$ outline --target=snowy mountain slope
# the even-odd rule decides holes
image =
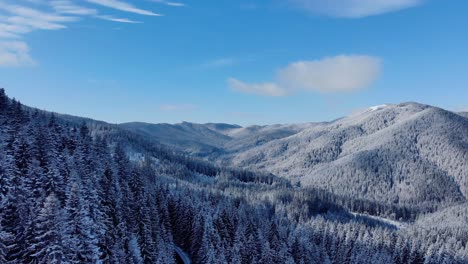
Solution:
[[[464,117],[468,118],[468,112],[458,112],[458,114]]]
[[[183,123],[171,125],[172,124],[157,124],[135,123],[128,123],[119,125],[123,128],[154,139],[169,146],[191,153],[202,155],[216,151],[226,142],[231,139],[227,136],[222,134],[216,129],[225,130],[211,124],[206,125],[183,122]]]
[[[242,127],[236,125],[211,123],[205,124],[199,124],[184,122],[177,124],[162,124],[128,123],[122,124],[119,126],[125,129],[156,140],[161,143],[191,154],[204,157],[217,158],[219,155],[248,149],[276,139],[287,137],[297,133],[312,125],[310,124],[286,125],[258,126]]]
[[[214,161],[223,166],[229,166],[270,172],[276,175],[301,182],[305,186],[313,186],[336,193],[356,196],[362,198],[391,203],[428,205],[437,204],[450,204],[465,200],[468,193],[468,120],[461,115],[438,108],[416,103],[403,103],[374,106],[331,122],[281,125],[241,127],[235,125],[219,124],[201,124],[183,123],[174,125],[162,124],[153,125],[137,123],[120,125],[126,129],[141,134],[177,149]]]
[[[421,228],[429,228],[427,227],[442,229],[450,229],[463,228],[465,231],[465,238],[468,238],[468,226],[466,225],[468,222],[468,203],[463,203],[458,205],[452,206],[431,214],[428,214],[423,216],[415,222],[415,226]]]
[[[105,140],[107,144],[114,148],[118,146],[124,150],[130,161],[140,164],[144,164],[149,161],[155,163],[157,172],[159,174],[189,181],[204,179],[209,181],[210,177],[215,177],[221,175],[227,180],[245,182],[243,183],[251,182],[271,184],[277,184],[285,186],[290,185],[289,181],[283,178],[277,177],[268,172],[252,171],[226,166],[222,167],[212,162],[204,160],[199,157],[187,154],[174,147],[169,144],[163,144],[158,140],[153,137],[122,128],[120,125],[111,124],[94,119],[44,111],[22,105],[21,107],[37,116],[51,116],[55,123],[61,126],[70,127],[77,131],[80,127],[85,126],[92,137],[97,140]],[[221,131],[230,128],[237,128],[240,126],[223,124],[211,124],[201,125],[185,122],[180,125],[185,126],[186,134],[190,134],[190,128],[196,128],[204,133],[211,133],[204,126],[210,127]]]
[[[405,103],[397,105],[388,105],[371,108],[330,123],[317,124],[294,135],[269,142],[263,145],[221,157],[223,163],[246,168],[266,170],[280,176],[300,181],[304,185],[317,186],[334,192],[395,203],[430,203],[434,201],[448,203],[464,200],[468,192],[468,120],[454,113],[437,108],[415,103]]]
[[[288,137],[296,134],[314,125],[315,124],[309,123],[304,124],[282,125],[258,126],[253,126],[231,130],[228,134],[232,139],[232,140],[224,144],[224,151],[226,154],[230,153],[234,153],[247,150],[251,148],[260,146],[269,142],[272,141]]]
[[[436,251],[445,248],[453,249],[460,248],[460,243],[468,243],[468,203],[462,203],[433,213],[422,216],[412,225],[411,225],[406,229],[402,231],[409,237],[425,238],[433,243],[432,248],[428,251]],[[445,239],[446,243],[442,243]]]

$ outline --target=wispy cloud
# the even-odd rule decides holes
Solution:
[[[21,36],[18,34],[22,34],[30,32],[30,29],[27,27],[19,25],[10,24],[0,23],[0,39],[13,39],[18,38]]]
[[[161,15],[147,10],[138,8],[132,4],[119,0],[88,0],[84,1],[74,0],[0,0],[0,66],[16,66],[35,65],[34,60],[31,58],[29,46],[22,39],[24,35],[37,30],[61,30],[67,28],[67,24],[79,21],[86,18],[95,18],[114,22],[131,24],[142,23],[142,22],[127,18],[108,15],[102,12],[98,7],[106,7],[118,11],[147,16],[159,16]]]
[[[202,64],[201,65],[202,68],[216,68],[230,66],[236,64],[237,60],[233,58],[225,57],[227,58],[218,58],[207,62]]]
[[[112,16],[106,15],[98,15],[97,17],[104,20],[123,23],[136,24],[141,23],[143,22],[138,21],[130,20],[132,19],[122,18],[117,18]]]
[[[73,16],[64,16],[60,14],[47,12],[38,10],[24,6],[9,4],[5,2],[0,2],[0,10],[5,15],[0,17],[0,66],[5,67],[11,67],[30,66],[35,65],[35,61],[31,58],[29,46],[24,42],[20,40],[22,36],[35,30],[57,30],[66,28],[65,23],[75,21],[78,19]]]
[[[228,83],[231,89],[240,92],[268,96],[284,96],[299,91],[310,91],[324,93],[349,92],[366,88],[372,84],[379,76],[381,71],[381,63],[380,59],[375,57],[362,55],[339,55],[341,56],[329,57],[318,60],[308,61],[301,61],[290,64],[276,73],[276,81],[263,83],[246,83],[233,78],[228,79]]]
[[[290,89],[295,89],[322,92],[341,92],[352,91],[368,87],[372,82],[376,80],[380,73],[381,69],[381,63],[379,58],[361,55],[341,55],[334,57],[328,57],[323,59],[312,61],[302,61],[290,64],[289,66],[279,71],[277,77],[280,83]]]
[[[187,5],[185,4],[180,2],[176,2],[161,0],[149,0],[152,2],[162,4],[169,6],[178,7],[184,7]]]
[[[458,106],[454,108],[454,111],[457,112],[468,112],[468,106]]]
[[[0,43],[0,67],[11,67],[30,66],[36,64],[29,54],[29,48],[27,44],[23,42],[19,41],[5,41]]]
[[[159,108],[160,110],[170,112],[186,111],[190,111],[197,110],[199,107],[197,105],[189,104],[163,104],[165,105],[160,105]]]
[[[396,11],[416,6],[421,4],[424,0],[286,0],[293,6],[314,14],[345,18],[358,18],[382,14]]]
[[[269,83],[246,83],[234,78],[228,78],[228,84],[232,90],[244,93],[251,94],[266,96],[283,96],[287,94],[287,90],[273,82]]]
[[[154,12],[138,8],[133,5],[129,3],[117,0],[85,0],[88,2],[99,5],[114,9],[121,11],[133,13],[141,15],[154,16],[161,16],[161,14],[155,13]]]
[[[83,7],[75,4],[71,1],[67,0],[55,0],[50,2],[50,4],[56,12],[63,14],[68,14],[73,15],[84,16],[97,15],[98,11],[97,10],[93,8]]]
[[[35,9],[23,6],[17,5],[11,5],[0,3],[0,9],[5,12],[11,14],[9,16],[1,17],[0,18],[1,21],[6,24],[12,26],[11,30],[18,30],[11,33],[21,34],[28,33],[34,29],[47,30],[54,30],[66,28],[65,24],[63,23],[76,21],[79,18],[71,16],[65,16],[58,14],[47,12],[42,11]]]

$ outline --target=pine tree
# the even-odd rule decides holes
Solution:
[[[0,155],[0,203],[5,200],[11,187],[12,174],[8,170],[8,166],[7,161],[5,155]],[[4,152],[4,150],[0,148],[0,151]]]
[[[212,245],[211,240],[213,229],[212,231],[212,226],[209,225],[209,222],[205,222],[205,225],[202,239],[201,240],[201,246],[198,252],[197,253],[197,261],[200,263],[211,263],[209,264],[215,263],[216,259],[214,246]]]
[[[2,210],[0,212],[0,263],[7,263],[9,251],[8,246],[12,244],[14,240],[14,239],[13,235],[6,230],[3,225],[5,224],[4,219],[6,211]],[[6,208],[7,201],[6,200],[6,196],[4,199],[0,201],[0,208]]]
[[[66,231],[63,225],[66,221],[64,211],[62,210],[60,202],[53,192],[46,199],[39,214],[36,222],[35,237],[32,245],[29,246],[29,250],[36,252],[30,256],[38,262],[36,263],[63,263],[66,259],[63,241],[64,241],[64,235]]]
[[[435,244],[431,244],[433,245],[430,245],[426,252],[424,259],[424,264],[433,264],[437,263],[437,248]]]
[[[16,205],[19,203],[15,194],[15,192],[10,192],[8,196],[2,202],[2,207],[1,214],[2,212],[1,224],[5,238],[6,239],[2,241],[6,249],[4,252],[6,256],[7,261],[15,262],[19,257],[18,253],[21,246],[16,239],[20,227],[18,225],[21,221],[19,214],[18,209]]]
[[[130,237],[129,244],[129,251],[130,255],[129,258],[130,262],[127,263],[132,263],[137,264],[144,263],[141,254],[141,250],[136,237],[135,235],[131,235]]]
[[[275,259],[275,255],[271,248],[270,249],[270,245],[268,241],[265,241],[265,242],[262,247],[262,250],[260,259],[260,263],[274,263]]]
[[[97,240],[95,235],[93,232],[95,224],[90,216],[89,206],[83,196],[80,182],[77,175],[73,175],[75,180],[70,182],[69,189],[67,193],[67,199],[66,208],[68,216],[67,226],[68,228],[68,236],[66,239],[66,243],[71,246],[69,247],[70,251],[68,257],[69,260],[75,262],[93,262],[99,259],[99,249],[97,245]]]
[[[5,93],[5,92],[4,88],[0,88],[0,114],[2,113],[6,110],[8,102],[8,99]]]

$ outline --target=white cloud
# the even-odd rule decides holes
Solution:
[[[187,6],[183,3],[178,2],[174,2],[162,0],[150,0],[151,2],[163,4],[168,6],[179,7],[184,7]]]
[[[11,32],[14,33],[26,33],[33,29],[50,30],[62,29],[66,27],[63,23],[68,22],[76,21],[78,19],[76,17],[64,16],[52,13],[45,12],[34,9],[28,7],[16,5],[8,5],[0,2],[0,9],[1,9],[11,14],[11,16],[4,17],[0,18],[2,22],[7,24],[11,26],[30,28],[30,30],[20,30],[20,32]]]
[[[151,16],[161,16],[161,14],[154,13],[154,12],[138,8],[129,3],[117,0],[86,0],[89,2],[95,4],[104,6],[110,8],[126,12],[135,13],[135,14]]]
[[[27,44],[23,42],[17,41],[9,41],[5,42],[0,42],[0,67],[12,67],[27,66],[31,66],[35,64],[34,60],[31,57],[29,53],[29,48]]]
[[[454,108],[453,108],[455,112],[468,112],[468,106],[459,106]]]
[[[117,18],[112,16],[106,15],[100,15],[95,17],[108,21],[124,23],[135,24],[141,23],[143,22],[131,20],[126,18]]]
[[[55,0],[50,2],[50,4],[54,9],[56,11],[59,13],[63,14],[78,15],[82,16],[97,15],[98,11],[95,9],[80,6],[76,5],[71,1],[67,0]]]
[[[368,87],[379,76],[381,68],[380,59],[370,56],[350,55],[341,55],[334,57],[330,57],[319,60],[311,61],[303,61],[290,64],[289,66],[279,71],[277,77],[280,83],[291,90],[295,89],[322,92],[341,92],[352,91]]]
[[[424,0],[287,0],[294,6],[315,14],[346,18],[358,18],[382,14],[396,11],[416,6],[422,3]]]
[[[28,33],[39,30],[59,30],[67,28],[67,23],[76,22],[84,18],[93,18],[122,23],[143,23],[131,19],[118,17],[102,14],[100,10],[93,8],[99,6],[140,15],[155,16],[161,16],[153,12],[138,8],[131,4],[120,0],[85,0],[92,7],[87,7],[85,1],[71,0],[0,0],[0,27],[1,59],[0,66],[21,66],[35,64],[29,53],[29,49],[26,43],[19,41]],[[172,2],[167,2],[168,5],[178,5],[178,3]]]
[[[234,78],[228,78],[228,84],[232,90],[244,93],[251,94],[266,96],[282,96],[286,95],[286,90],[281,87],[275,83],[245,83],[241,81]]]
[[[295,62],[282,69],[277,72],[275,82],[250,84],[231,78],[228,81],[229,85],[233,90],[246,93],[268,96],[282,96],[299,91],[308,91],[324,93],[345,92],[349,92],[367,88],[379,77],[381,70],[381,63],[380,59],[375,57],[362,55],[339,55],[341,56],[329,57],[318,60]]]
[[[23,6],[17,5],[11,5],[4,2],[0,2],[0,10],[6,15],[0,16],[0,40],[13,39],[20,39],[23,35],[31,32],[35,30],[56,30],[66,28],[65,23],[76,21],[79,18],[72,16],[64,16],[56,13],[46,12]]]
[[[191,104],[165,104],[159,106],[160,110],[169,112],[180,111],[190,111],[197,110],[198,108],[198,106]]]
[[[182,7],[187,6],[183,3],[175,2],[165,2],[166,5],[177,7]]]
[[[126,18],[122,18],[106,15],[100,15],[97,9],[90,8],[77,5],[72,1],[68,0],[54,0],[49,2],[37,1],[33,2],[40,6],[41,10],[19,5],[11,5],[0,1],[0,10],[11,15],[7,16],[0,16],[0,39],[6,39],[21,38],[22,35],[29,33],[35,30],[57,30],[67,28],[66,23],[75,22],[84,17],[92,17],[122,23],[140,23],[142,22],[131,20]],[[43,6],[52,8],[54,11],[45,11]]]
[[[0,23],[0,38],[4,39],[5,38],[18,38],[20,37],[19,34],[22,34],[30,32],[30,29],[27,27],[19,25],[9,24],[4,23]]]

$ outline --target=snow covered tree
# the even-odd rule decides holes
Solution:
[[[66,232],[64,225],[66,222],[66,216],[60,202],[53,192],[46,199],[38,216],[35,225],[35,237],[32,244],[29,246],[29,250],[35,253],[31,255],[33,262],[40,263],[61,263],[66,262],[64,239],[64,236]]]

